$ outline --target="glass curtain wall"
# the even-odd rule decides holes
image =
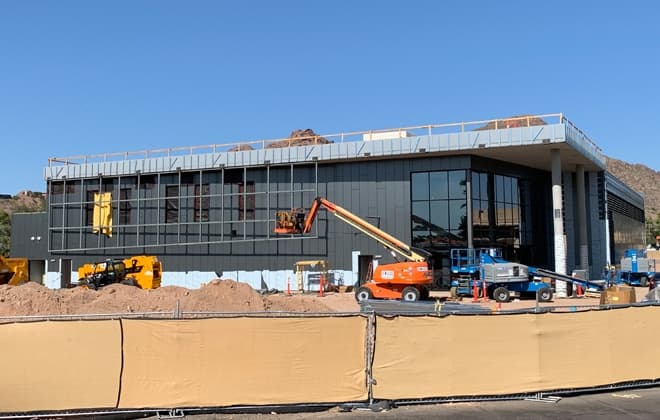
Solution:
[[[467,246],[467,208],[466,171],[461,169],[456,171],[440,171],[412,173],[411,178],[412,218],[412,240],[413,246],[433,251],[446,250],[450,248]]]
[[[437,253],[443,253],[452,248],[464,248],[468,246],[467,219],[467,175],[471,180],[473,244],[474,248],[497,247],[502,249],[504,257],[517,262],[521,245],[521,233],[524,229],[520,182],[518,178],[491,173],[461,170],[448,171],[419,172],[411,174],[412,219],[412,245]]]

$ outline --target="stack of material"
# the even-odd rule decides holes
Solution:
[[[601,294],[600,299],[600,305],[623,305],[635,303],[636,301],[635,289],[633,287],[624,285],[616,285],[604,290]]]
[[[655,260],[656,266],[656,270],[660,271],[660,250],[651,249],[647,249],[649,250],[646,250],[646,255],[647,259],[652,260],[650,259]]]
[[[643,297],[642,302],[645,302],[660,301],[660,288],[656,287],[648,292],[644,298]]]
[[[442,303],[439,301],[425,301],[407,302],[396,300],[390,300],[371,299],[360,302],[360,311],[364,313],[369,313],[373,312],[379,315],[417,314],[431,314],[444,315],[461,313],[468,314],[488,314],[492,313],[491,309],[475,304],[463,304],[455,302]]]

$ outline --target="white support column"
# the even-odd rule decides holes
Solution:
[[[588,271],[589,267],[588,235],[587,230],[586,199],[585,186],[585,174],[583,165],[577,165],[576,169],[577,197],[577,217],[578,233],[579,255],[580,267]]]
[[[468,248],[473,249],[473,217],[472,194],[472,182],[471,184],[472,175],[471,171],[466,171],[466,181],[467,215],[467,242]]]
[[[554,242],[555,272],[562,274],[566,274],[566,240],[564,234],[564,227],[562,210],[562,183],[561,158],[559,149],[551,149],[552,175],[552,208],[554,232]],[[567,297],[566,282],[562,281],[556,281],[556,293],[557,297]]]

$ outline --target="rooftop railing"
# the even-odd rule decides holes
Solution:
[[[600,148],[572,123],[560,113],[556,114],[528,115],[477,121],[425,125],[340,133],[275,139],[237,141],[204,145],[105,153],[99,154],[64,157],[53,157],[48,159],[48,167],[67,165],[154,158],[159,157],[167,157],[214,153],[233,152],[295,146],[362,141],[457,133],[473,131],[535,126],[548,124],[565,123],[576,140],[581,142],[588,150],[600,153]]]

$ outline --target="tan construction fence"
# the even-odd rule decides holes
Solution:
[[[379,316],[257,317],[250,316],[201,319],[127,319],[88,321],[48,321],[0,325],[0,345],[4,352],[0,362],[0,413],[70,410],[129,409],[246,406],[290,404],[361,402],[371,398],[393,400],[474,395],[503,395],[572,388],[586,388],[637,380],[660,379],[660,367],[653,363],[658,340],[653,333],[660,307],[649,306],[586,312],[502,315],[412,316],[383,317]]]

